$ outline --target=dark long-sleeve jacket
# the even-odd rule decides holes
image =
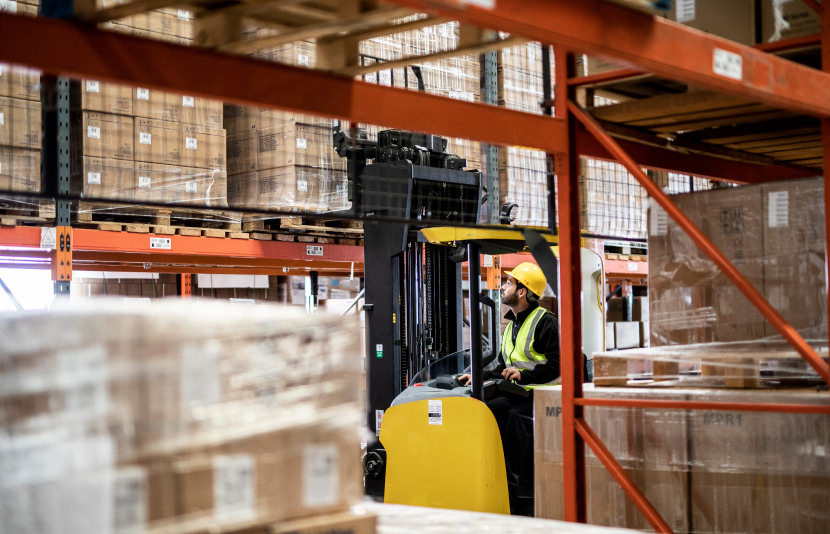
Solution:
[[[536,326],[533,346],[536,351],[546,356],[546,362],[538,364],[533,368],[522,372],[519,383],[524,385],[535,384],[544,384],[552,381],[560,376],[560,357],[558,323],[558,317],[552,313],[545,313]],[[515,343],[520,327],[538,304],[532,304],[516,316],[510,309],[504,317],[513,322],[512,338]],[[483,379],[500,378],[502,372],[506,367],[504,356],[500,351],[498,358],[498,366],[492,370],[483,371]]]

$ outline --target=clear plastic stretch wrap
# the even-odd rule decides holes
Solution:
[[[40,169],[41,127],[40,72],[0,63],[0,190],[27,192],[39,192],[41,188]]]
[[[0,316],[0,424],[0,531],[52,533],[121,532],[195,532],[219,526],[257,524],[343,510],[361,499],[362,491],[359,452],[362,424],[360,334],[351,319],[325,314],[306,315],[301,309],[266,306],[231,306],[205,302],[196,304],[93,301],[53,311]]]
[[[830,431],[825,414],[814,414],[601,407],[585,407],[586,421],[675,532],[703,533],[762,533],[795,532],[802,534],[818,534],[830,531]],[[535,428],[536,516],[557,519],[563,518],[561,415],[561,386],[535,389]],[[742,403],[787,403],[827,406],[830,402],[826,391],[810,389],[768,392],[677,388],[668,389],[600,388],[584,385],[585,398],[716,401]],[[649,530],[649,525],[590,449],[586,454],[586,486],[588,523]]]
[[[821,178],[805,179],[702,192],[672,197],[678,207],[685,213],[788,322],[804,337],[810,339],[827,339],[827,304],[824,262],[825,237],[823,225],[816,222],[824,220],[823,184]],[[652,200],[649,205],[649,294],[651,346],[713,342],[727,342],[779,337],[778,332],[657,204]]]

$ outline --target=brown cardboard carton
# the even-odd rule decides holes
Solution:
[[[826,337],[827,319],[827,301],[825,291],[825,272],[824,267],[825,234],[823,225],[815,223],[824,219],[823,184],[822,179],[807,179],[765,184],[761,186],[764,262],[764,283],[763,294],[774,308],[803,336],[809,339],[820,339]],[[777,331],[767,322],[765,326],[765,336],[777,335]]]
[[[674,222],[667,219],[665,213],[652,200],[649,205],[649,313],[651,328],[651,346],[756,339],[764,336],[766,321],[744,296]],[[763,292],[763,246],[761,212],[761,189],[756,186],[674,196],[675,202],[758,290]]]
[[[4,97],[0,97],[0,145],[11,146],[23,148],[40,149],[41,137],[41,105],[39,101],[33,101]]]
[[[184,123],[203,126],[215,129],[222,129],[222,102],[203,98],[186,95],[172,95],[180,100],[179,120]]]
[[[136,166],[136,181],[131,188],[135,193],[136,199],[156,202],[176,204],[191,204],[214,207],[227,207],[227,176],[224,171],[212,169],[201,169],[178,166],[139,162]]]
[[[176,121],[178,118],[178,99],[171,99],[168,92],[158,90],[140,87],[133,88],[133,105],[134,115],[137,117],[170,121]]]
[[[226,139],[224,130],[195,125],[184,124],[181,129],[182,141],[182,164],[189,167],[226,169]]]
[[[40,101],[40,72],[36,70],[26,68],[0,64],[0,97],[8,97],[36,101]]]
[[[15,191],[32,192],[37,192],[41,189],[40,166],[40,150],[0,146],[0,189]]]
[[[790,0],[779,2],[772,0],[761,0],[761,15],[762,43],[772,42],[806,36],[821,34],[821,16],[801,0]]]
[[[112,114],[88,111],[76,111],[81,115],[80,128],[74,127],[73,132],[73,140],[80,149],[82,155],[93,157],[115,159],[132,160],[134,156],[133,135],[133,118]]]
[[[81,171],[79,175],[73,175],[71,187],[73,194],[78,194],[85,197],[94,198],[132,200],[136,199],[132,186],[135,178],[134,162],[127,160],[83,156]]]
[[[140,162],[176,165],[182,164],[183,157],[182,150],[181,127],[180,123],[136,117],[135,122],[135,161]]]
[[[77,107],[86,110],[127,115],[132,115],[133,111],[133,89],[128,86],[97,81],[98,80],[84,80],[80,82],[80,103],[73,103]]]
[[[669,19],[733,41],[752,46],[756,43],[755,24],[755,0],[732,0],[728,2],[722,2],[715,0],[679,0],[674,2],[668,15]]]

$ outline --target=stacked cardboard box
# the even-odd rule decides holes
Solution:
[[[584,410],[587,422],[674,531],[696,533],[733,532],[826,532],[830,525],[827,497],[830,492],[830,470],[824,456],[830,440],[824,414],[809,414],[591,407]],[[561,386],[535,389],[536,517],[563,519],[561,415]],[[599,525],[649,529],[649,525],[590,449],[586,456],[586,486],[588,523]],[[659,389],[604,388],[599,392],[587,384],[583,393],[589,398],[678,400],[757,403],[759,393],[748,391],[685,389]],[[816,390],[765,391],[764,402],[828,406],[827,394]]]
[[[0,529],[4,532],[193,532],[269,523],[345,510],[362,498],[359,446],[363,415],[360,401],[361,349],[353,319],[318,313],[312,322],[302,310],[261,306],[230,306],[205,301],[189,306],[181,302],[151,303],[100,301],[49,312],[0,316],[0,332],[4,341],[0,350],[0,458],[4,458],[0,494]]]
[[[31,192],[40,191],[41,184],[40,171],[41,125],[40,74],[36,71],[0,64],[0,190]]]
[[[824,283],[824,227],[814,223],[824,218],[823,185],[820,177],[675,196],[676,203],[732,263],[801,335],[809,339],[826,338],[826,299]],[[752,340],[779,334],[720,270],[652,200],[649,209],[649,278],[651,345],[680,344]]]
[[[92,80],[84,80],[72,90],[73,193],[92,198],[227,207],[227,183],[225,133],[222,127],[222,103],[194,96],[177,94],[140,87],[128,87]],[[184,44],[191,41],[192,25],[189,13],[181,10],[159,10],[108,22],[110,29]],[[110,7],[111,2],[103,2],[100,7]]]
[[[406,57],[427,55],[455,48],[459,41],[459,27],[457,23],[451,22],[436,26],[374,38],[361,42],[360,49],[363,64],[368,65],[401,59]],[[469,55],[442,59],[425,63],[417,63],[421,69],[426,93],[473,102],[480,100],[480,64],[478,56]],[[418,81],[412,70],[398,68],[383,70],[365,75],[365,81],[384,85],[418,90]],[[479,142],[458,138],[448,138],[447,152],[466,159],[467,163],[466,169],[482,169],[481,147]],[[370,128],[370,138],[376,133],[376,128]]]
[[[346,161],[337,155],[333,147],[331,120],[293,113],[231,105],[224,106],[224,125],[228,132],[227,145],[229,182],[228,189],[230,205],[238,207],[307,212],[325,212],[345,209],[349,206],[346,173]],[[257,52],[255,56],[264,59],[302,66],[313,66],[315,62],[315,45],[309,42],[300,42]]]
[[[546,154],[540,151],[514,147],[499,147],[499,187],[500,205],[510,201],[518,205],[518,217],[514,224],[534,226],[547,226],[549,199],[547,182],[548,176]],[[501,51],[501,58],[498,70],[499,84],[498,104],[509,108],[529,113],[542,114],[543,84],[541,49],[539,43],[528,43],[507,48]],[[551,73],[553,68],[551,58]]]

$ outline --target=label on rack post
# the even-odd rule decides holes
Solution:
[[[733,53],[728,51],[715,48],[713,55],[713,72],[719,75],[737,80],[742,80],[742,57],[738,54]]]
[[[171,243],[171,238],[167,238],[151,237],[150,240],[150,249],[164,249],[169,250],[172,248]]]
[[[779,191],[777,192],[770,192],[768,197],[769,207],[769,214],[768,225],[770,228],[783,227],[788,227],[788,191]]]

